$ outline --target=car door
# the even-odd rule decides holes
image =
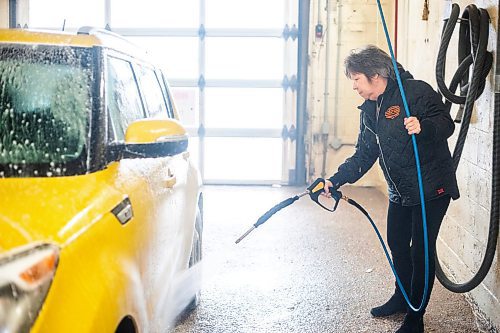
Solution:
[[[132,206],[134,227],[137,234],[135,247],[137,247],[134,265],[141,280],[142,290],[138,291],[141,308],[145,309],[151,323],[160,323],[154,319],[165,312],[166,302],[175,272],[180,268],[185,266],[186,259],[184,249],[191,244],[185,245],[188,231],[184,232],[183,228],[185,204],[184,190],[187,177],[187,161],[180,155],[171,157],[124,159],[120,160],[116,182],[117,186],[130,201]],[[169,117],[160,86],[152,81],[147,72],[135,60],[107,55],[106,108],[109,115],[108,134],[108,144],[125,142],[127,126],[135,120],[156,116]]]
[[[193,209],[188,209],[188,205],[187,200],[189,195],[187,187],[189,182],[188,176],[189,164],[188,159],[189,155],[187,152],[164,159],[163,171],[167,173],[162,176],[160,181],[161,185],[168,188],[170,202],[167,204],[170,208],[168,214],[173,215],[172,220],[168,222],[170,228],[174,227],[175,235],[162,235],[163,242],[175,236],[174,243],[178,243],[178,249],[184,242],[184,237],[191,237],[192,232],[191,228],[193,219],[188,212],[193,212]],[[134,68],[146,113],[151,118],[174,118],[174,113],[172,109],[172,104],[164,88],[160,83],[161,81],[154,68],[145,64],[136,64]],[[179,269],[184,268],[184,260],[178,260],[175,266]],[[187,223],[187,232],[185,229]]]

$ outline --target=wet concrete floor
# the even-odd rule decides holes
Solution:
[[[400,325],[404,315],[397,315],[383,319],[372,318],[368,310],[387,301],[393,291],[394,278],[375,234],[366,217],[342,200],[336,213],[326,212],[306,197],[276,214],[266,223],[237,245],[233,242],[265,212],[280,201],[303,191],[302,187],[286,187],[204,186],[204,245],[202,299],[198,308],[176,325],[173,333],[202,332],[252,332],[394,332]],[[450,293],[436,281],[425,319],[425,331],[444,333],[478,332],[471,309],[462,295]],[[374,189],[345,186],[341,190],[367,209],[385,237],[386,196]]]

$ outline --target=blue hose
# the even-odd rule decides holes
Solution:
[[[375,225],[372,223],[383,246],[387,258],[390,264],[392,270],[396,278],[397,283],[408,305],[413,311],[417,312],[423,309],[428,294],[429,284],[429,264],[428,237],[426,213],[424,195],[423,184],[421,172],[420,162],[415,134],[412,134],[411,137],[413,145],[417,171],[423,223],[424,248],[425,262],[425,280],[424,291],[420,305],[417,309],[412,305],[410,300],[395,269],[394,265],[386,249],[386,247]],[[406,115],[408,118],[411,116],[397,65],[392,46],[380,0],[377,0],[377,3],[383,26],[391,57],[397,81],[404,105]]]

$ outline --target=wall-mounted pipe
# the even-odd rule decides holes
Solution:
[[[340,59],[341,53],[342,22],[342,0],[337,0],[337,41],[336,45],[337,47],[336,51],[335,80],[335,99],[333,119],[333,135],[332,146],[334,149],[338,149],[342,146],[342,142],[338,135],[338,123],[339,101],[339,91],[340,73],[342,72]]]
[[[308,54],[309,50],[308,46],[309,40],[309,26],[310,4],[310,0],[299,0],[299,18],[298,22],[299,26],[298,43],[298,70],[297,79],[298,83],[297,96],[297,139],[296,143],[295,178],[294,185],[302,185],[306,183],[305,152],[304,133],[305,135],[306,122],[307,100],[307,88]]]
[[[394,9],[395,20],[394,23],[394,43],[393,41],[394,49],[394,54],[397,61],[398,49],[398,0],[395,0]]]
[[[331,44],[330,40],[331,14],[330,0],[326,0],[327,22],[327,26],[325,34],[325,44],[326,49],[325,60],[325,71],[324,96],[324,100],[323,121],[321,129],[321,134],[323,146],[322,158],[322,162],[321,177],[325,179],[326,173],[326,162],[328,150],[329,125],[328,121],[329,115],[329,97],[330,65],[330,48]]]
[[[9,28],[16,28],[17,24],[17,0],[9,0]]]

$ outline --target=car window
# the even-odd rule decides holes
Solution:
[[[153,69],[145,66],[137,65],[137,73],[141,87],[141,91],[144,97],[146,107],[150,117],[168,117],[167,107],[166,106],[161,86],[155,73]]]
[[[0,53],[0,164],[11,165],[20,170],[27,165],[46,165],[65,164],[80,157],[86,144],[88,133],[88,125],[91,109],[91,95],[90,91],[91,69],[86,67],[90,56],[82,49],[66,47],[42,47],[1,45]],[[61,169],[59,174],[65,171]]]
[[[109,56],[108,58],[107,75],[106,92],[107,108],[109,115],[110,124],[108,133],[109,141],[124,141],[126,129],[131,122],[145,117],[145,115],[131,63],[125,60]]]
[[[172,100],[171,94],[168,88],[168,84],[166,84],[166,80],[163,74],[159,69],[156,73],[157,77],[159,81],[167,104],[168,116],[171,118],[175,118],[174,115]]]

